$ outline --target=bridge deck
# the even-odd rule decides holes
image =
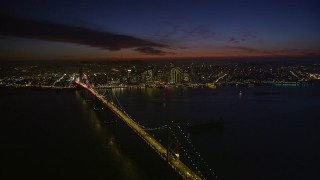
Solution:
[[[94,89],[88,87],[84,84],[80,82],[75,82],[81,87],[82,87],[90,92],[95,96],[102,102],[112,111],[117,115],[132,129],[152,148],[165,160],[167,159],[167,149],[164,147],[155,139],[150,135],[143,129],[131,118],[119,109],[113,104],[111,103],[101,95],[97,93]],[[201,179],[196,173],[191,170],[182,162],[178,159],[173,159],[175,160],[170,160],[169,165],[170,163],[171,167],[185,179]]]

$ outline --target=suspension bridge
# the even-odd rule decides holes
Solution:
[[[143,140],[163,159],[184,179],[206,179],[203,174],[195,163],[197,163],[187,152],[186,148],[183,147],[181,141],[179,141],[179,135],[177,135],[177,131],[181,135],[185,137],[191,148],[195,153],[196,157],[203,163],[213,176],[216,180],[217,177],[212,170],[196,150],[182,130],[179,125],[173,126],[166,125],[155,128],[149,128],[139,124],[124,111],[120,103],[115,95],[113,96],[109,94],[109,98],[106,97],[106,92],[109,93],[109,89],[105,89],[105,93],[99,93],[99,89],[95,89],[93,84],[89,82],[87,74],[80,72],[80,77],[75,79],[75,84],[89,93],[98,101],[106,106],[122,120]],[[168,147],[165,147],[146,131],[153,130],[158,130],[161,129],[168,129]],[[193,170],[180,160],[180,155],[179,148],[184,153],[194,167]],[[173,129],[176,128],[176,130]]]

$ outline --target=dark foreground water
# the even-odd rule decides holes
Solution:
[[[133,117],[146,126],[155,127],[166,124],[168,120],[176,122],[183,126],[187,123],[195,123],[212,121],[221,117],[225,123],[223,128],[197,132],[188,135],[194,145],[205,160],[221,179],[320,179],[319,167],[320,161],[320,87],[292,87],[288,88],[264,87],[265,88],[221,89],[168,89],[114,90],[124,108]],[[157,154],[152,151],[131,129],[121,122],[116,125],[106,125],[102,122],[118,119],[109,111],[94,111],[90,103],[85,101],[80,91],[46,91],[22,89],[0,89],[1,129],[1,170],[0,179],[131,179],[180,179]],[[151,131],[156,136],[160,137],[166,132]]]

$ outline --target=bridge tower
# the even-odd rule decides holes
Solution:
[[[168,123],[167,134],[167,160],[168,164],[171,160],[174,160],[179,159],[180,156],[179,151],[179,143],[177,137],[173,134],[174,128],[174,122],[172,121]]]
[[[79,69],[79,80],[82,84],[83,82],[83,68],[80,64]]]

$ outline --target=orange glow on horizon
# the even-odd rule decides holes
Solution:
[[[292,57],[315,56],[320,56],[319,51],[313,50],[307,51],[300,50],[292,51],[270,50],[252,50],[244,48],[243,49],[235,47],[236,48],[229,48],[221,49],[223,48],[201,49],[179,49],[175,51],[171,51],[164,55],[143,54],[132,49],[124,49],[117,51],[111,51],[92,48],[88,48],[87,52],[85,48],[80,52],[71,50],[63,52],[58,51],[45,53],[25,52],[18,52],[13,54],[9,53],[3,53],[0,57],[1,60],[120,60],[132,60],[139,59],[143,60],[154,59],[154,60],[161,59],[179,59],[202,58],[206,58],[211,59],[218,58],[216,59],[231,58],[258,58],[287,57]]]

